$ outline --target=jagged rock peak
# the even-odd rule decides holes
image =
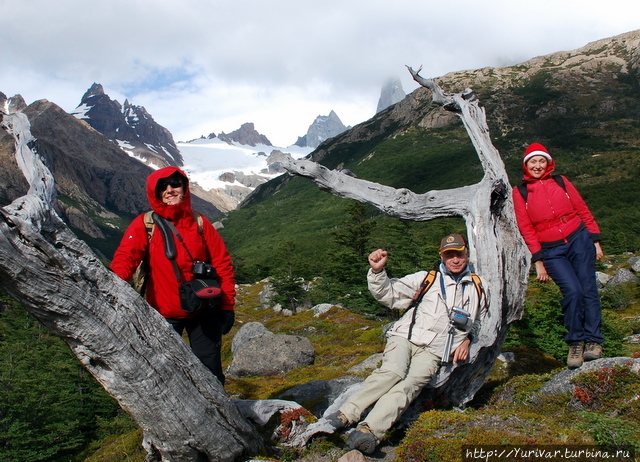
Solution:
[[[391,78],[383,85],[377,107],[376,113],[380,112],[388,107],[401,101],[405,98],[406,94],[403,89],[400,79],[396,77],[397,78]]]
[[[94,82],[84,95],[82,98],[82,101],[89,98],[93,96],[98,96],[105,95],[103,86],[101,84],[97,83]]]
[[[6,113],[8,112],[5,108],[6,105],[8,100],[6,95],[4,93],[0,92],[0,111],[2,111],[2,113]]]
[[[223,132],[218,135],[218,138],[223,141],[229,143],[235,142],[247,146],[255,146],[259,144],[270,146],[272,146],[271,142],[267,138],[267,137],[261,134],[256,131],[253,123],[243,123],[241,128],[233,132],[226,134]]]
[[[127,98],[123,106],[117,101],[110,98],[105,92],[101,84],[94,83],[83,96],[80,105],[71,113],[77,118],[83,119],[95,129],[124,150],[129,154],[150,165],[160,167],[169,165],[182,166],[182,157],[170,132],[165,128],[156,123],[153,118],[144,107],[131,104]]]
[[[4,93],[0,92],[0,113],[11,114],[24,110],[27,106],[27,105],[22,96],[18,94],[8,99]]]
[[[318,115],[309,128],[306,135],[299,138],[295,145],[302,147],[309,147],[316,148],[323,142],[328,139],[338,135],[348,129],[342,122],[336,113],[332,109],[328,116]]]

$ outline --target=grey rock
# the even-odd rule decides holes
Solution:
[[[312,309],[314,312],[314,317],[317,317],[331,310],[335,305],[326,303],[322,304],[319,304],[314,306]]]
[[[549,396],[573,391],[574,386],[571,382],[571,379],[582,372],[606,368],[610,368],[616,365],[621,365],[630,364],[632,370],[636,373],[640,373],[640,358],[618,357],[613,358],[604,358],[584,363],[580,368],[574,369],[566,369],[553,376],[537,393]]]
[[[318,116],[308,129],[307,134],[303,137],[299,138],[295,144],[302,147],[309,147],[316,148],[323,142],[328,139],[336,136],[348,129],[342,122],[335,112],[332,110],[328,116]]]
[[[599,287],[601,288],[608,283],[612,278],[612,276],[602,272],[596,272],[596,279]]]
[[[232,345],[231,349],[234,354],[243,344],[255,338],[260,337],[266,335],[275,335],[266,328],[262,323],[256,322],[250,322],[243,325],[238,331],[235,335],[232,341]]]
[[[228,376],[236,378],[250,376],[271,376],[284,374],[296,368],[313,364],[315,357],[315,351],[310,341],[304,337],[292,335],[276,335],[269,331],[260,323],[255,322],[244,325],[236,335],[232,342],[233,361],[227,370]]]
[[[260,295],[260,299],[261,309],[266,309],[270,307],[272,299],[276,293],[273,287],[270,283],[264,284],[264,286],[262,291]]]
[[[243,123],[239,129],[227,134],[223,132],[218,135],[218,138],[223,141],[229,143],[236,142],[246,146],[255,146],[259,144],[270,146],[272,145],[268,138],[256,131],[253,123]]]
[[[640,282],[640,278],[639,278],[630,270],[626,268],[620,268],[616,273],[612,279],[610,280],[608,284],[613,285],[617,285],[628,282],[633,282],[635,283]]]
[[[367,358],[361,362],[349,368],[347,372],[354,373],[362,373],[368,370],[372,370],[376,369],[381,362],[383,357],[383,353],[379,353],[372,355]]]
[[[243,416],[257,425],[265,425],[275,413],[299,409],[301,407],[298,403],[289,401],[268,399],[266,400],[247,400],[233,399],[234,403],[242,415]]]
[[[312,407],[305,407],[311,412],[318,417],[322,416],[329,407],[351,386],[362,383],[363,379],[355,376],[344,376],[339,378],[331,380],[314,380],[294,387],[280,394],[278,398],[295,401],[302,404],[313,403]]]

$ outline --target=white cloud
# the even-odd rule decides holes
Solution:
[[[229,2],[220,0],[67,0],[0,0],[3,22],[2,65],[0,69],[0,90],[9,96],[20,93],[28,103],[46,97],[70,112],[93,82],[101,83],[112,98],[143,106],[179,140],[237,129],[241,123],[251,122],[276,145],[292,144],[319,115],[327,115],[332,108],[347,126],[356,124],[374,115],[381,85],[389,76],[400,76],[406,93],[416,88],[404,66],[424,66],[424,76],[438,76],[456,70],[514,64],[542,54],[578,48],[588,42],[639,29],[640,3],[636,0],[553,0],[454,0],[447,2],[404,0],[364,0],[309,2],[286,0]]]

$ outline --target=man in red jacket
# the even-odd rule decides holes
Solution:
[[[202,219],[201,224],[191,207],[189,184],[186,174],[176,167],[166,167],[152,173],[147,179],[146,192],[152,210],[175,227],[182,240],[171,234],[175,244],[177,270],[166,255],[162,232],[154,225],[150,240],[143,214],[135,218],[126,231],[111,263],[111,269],[125,281],[129,281],[144,258],[147,264],[146,300],[169,322],[180,336],[185,329],[188,334],[192,351],[213,373],[224,386],[225,377],[223,373],[220,353],[222,336],[230,330],[234,321],[235,282],[231,259],[222,238],[208,220]],[[192,269],[194,260],[211,264],[215,269],[222,294],[219,308],[205,307],[193,313],[182,310],[179,292],[179,283],[176,271],[180,272],[181,282],[195,279]]]

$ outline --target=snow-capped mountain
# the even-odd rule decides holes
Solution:
[[[259,185],[285,172],[281,163],[283,155],[288,154],[295,158],[303,157],[311,152],[312,148],[293,146],[286,148],[280,148],[268,145],[258,144],[254,146],[243,145],[237,142],[225,142],[216,137],[212,139],[200,139],[188,142],[178,142],[177,146],[184,161],[183,168],[188,175],[197,193],[202,197],[210,201],[218,208],[223,211],[232,210]]]
[[[293,145],[285,148],[272,146],[268,138],[256,130],[253,123],[245,123],[237,130],[228,134],[223,132],[217,135],[213,133],[196,140],[176,143],[168,130],[156,123],[144,107],[132,105],[127,100],[123,105],[107,96],[101,84],[94,83],[84,95],[79,106],[71,114],[77,118],[83,120],[130,156],[152,168],[156,169],[171,165],[184,168],[191,180],[193,193],[222,211],[233,210],[259,185],[285,172],[280,161],[285,154],[298,158],[306,156],[326,140],[348,130],[334,111],[327,116],[318,116],[309,127],[308,132]]]
[[[104,135],[115,144],[140,161],[156,168],[168,165],[182,166],[182,159],[172,135],[168,130],[157,123],[144,107],[130,104],[128,100],[122,105],[117,101],[110,98],[104,91],[102,85],[94,83],[84,95],[79,106],[70,113],[77,118],[85,121],[96,130]]]

